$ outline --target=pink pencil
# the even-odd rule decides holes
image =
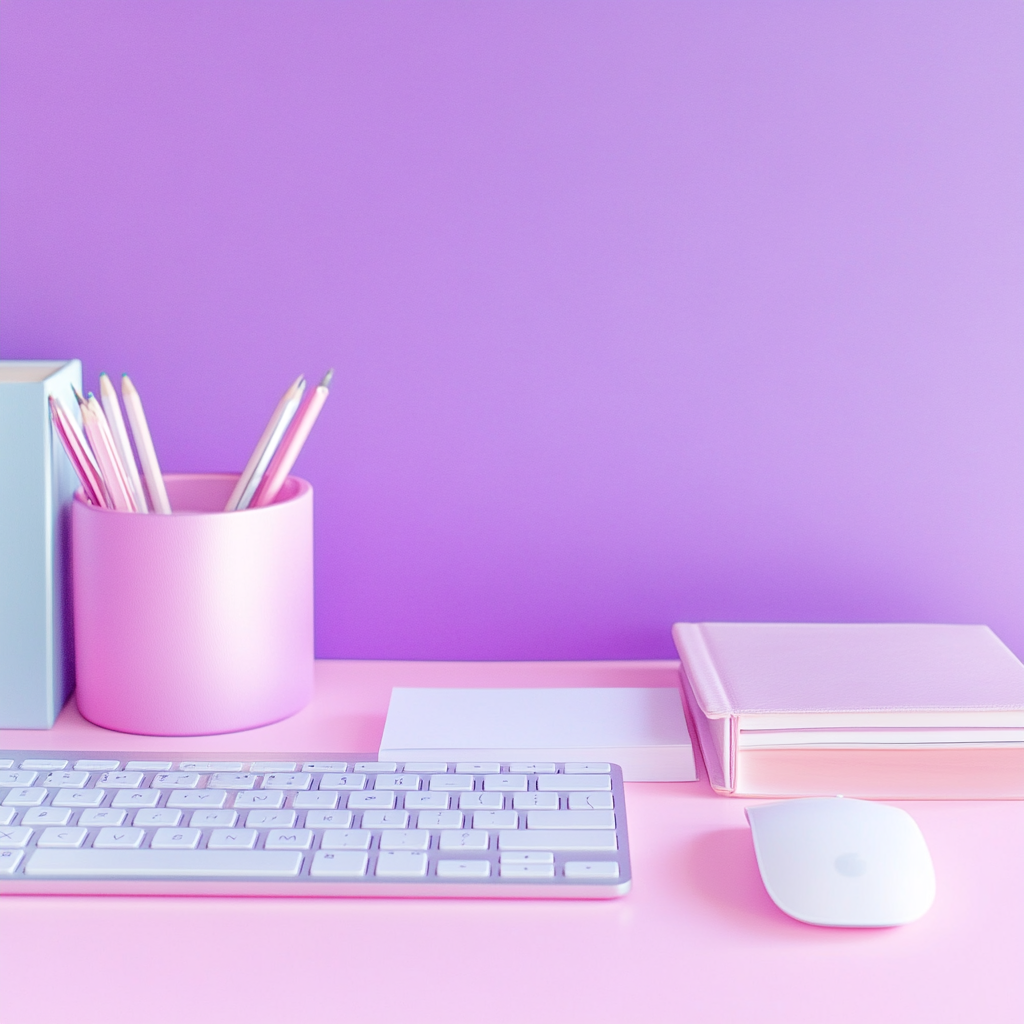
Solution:
[[[90,393],[87,400],[80,407],[86,435],[95,453],[100,470],[115,510],[130,512],[137,511],[129,490],[129,486],[114,445],[114,442],[101,407],[95,397]]]
[[[321,382],[311,393],[295,417],[249,507],[262,507],[273,503],[281,489],[301,450],[325,402],[329,392],[328,387],[334,371],[330,369]]]
[[[64,448],[81,483],[87,498],[95,505],[102,508],[112,507],[107,501],[105,491],[100,474],[93,460],[86,441],[74,420],[57,399],[50,395],[49,401],[53,423]]]

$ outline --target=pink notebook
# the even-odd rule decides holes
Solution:
[[[693,717],[712,784],[719,793],[742,796],[842,795],[875,798],[1024,798],[1024,666],[988,627],[970,625],[866,624],[677,623],[672,631],[681,659],[683,689]]]

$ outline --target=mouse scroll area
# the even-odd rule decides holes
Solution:
[[[796,799],[746,808],[760,873],[769,896],[784,913],[805,923],[834,927],[889,927],[917,921],[931,906],[935,895],[935,874],[925,840],[913,818],[903,810],[885,804],[839,797]]]

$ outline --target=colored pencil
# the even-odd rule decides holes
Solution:
[[[140,396],[127,374],[122,374],[122,396],[141,464],[153,511],[162,514],[171,514],[171,508],[148,426]]]
[[[86,401],[80,408],[86,436],[94,453],[103,479],[115,510],[130,512],[136,511],[129,489],[127,479],[122,468],[102,409],[91,391]]]
[[[250,507],[263,507],[273,503],[281,489],[303,446],[329,394],[328,386],[333,375],[333,370],[329,370],[322,381],[307,398],[302,408],[296,416],[269,467],[262,483],[258,489]]]
[[[52,421],[63,446],[82,485],[83,491],[92,504],[102,508],[111,508],[101,476],[84,437],[77,423],[71,415],[55,397],[49,396],[49,402]]]
[[[248,507],[299,406],[305,387],[305,379],[301,374],[282,396],[263,432],[258,443],[237,482],[225,507],[225,511],[242,510]]]
[[[147,512],[148,508],[144,491],[131,447],[115,388],[106,373],[101,373],[99,379],[102,404],[106,417],[137,511]]]

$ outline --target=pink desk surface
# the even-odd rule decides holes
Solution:
[[[908,804],[931,848],[939,884],[937,902],[922,922],[892,930],[831,930],[798,924],[776,909],[761,887],[741,801],[715,797],[704,780],[687,784],[626,784],[634,880],[629,896],[610,902],[477,901],[439,900],[10,897],[0,901],[0,1013],[6,1024],[217,1022],[460,1022],[754,1022],[1018,1022],[1024,1019],[1024,804],[1008,802],[920,802]],[[4,731],[4,747],[119,749],[375,751],[392,685],[674,686],[675,662],[484,664],[321,662],[315,703],[291,720],[243,734],[182,740],[125,736],[91,726],[69,704],[53,731]]]

